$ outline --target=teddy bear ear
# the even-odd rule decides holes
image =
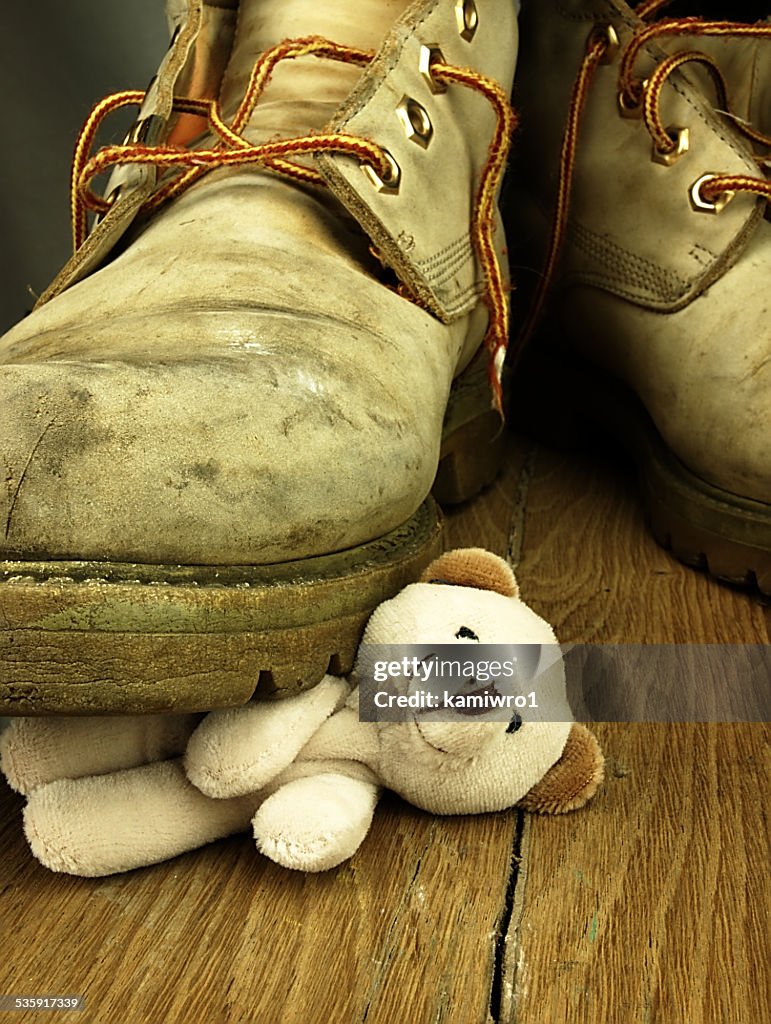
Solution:
[[[496,592],[508,597],[519,597],[519,588],[512,569],[504,559],[484,549],[478,548],[465,548],[446,552],[430,563],[421,576],[421,582],[440,583],[470,587]]]
[[[604,775],[604,758],[596,738],[584,725],[573,723],[562,755],[541,780],[533,786],[517,805],[527,811],[556,814],[575,810],[590,800],[602,782]]]

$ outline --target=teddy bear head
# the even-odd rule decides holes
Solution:
[[[451,814],[501,810],[519,803],[532,809],[556,812],[573,809],[590,799],[602,778],[602,755],[591,733],[574,724],[565,697],[565,674],[560,650],[552,628],[521,600],[513,572],[504,560],[482,549],[464,549],[443,554],[430,565],[418,583],[412,584],[374,611],[365,633],[356,669],[360,680],[370,676],[381,645],[453,645],[468,653],[481,644],[505,645],[515,653],[520,687],[536,693],[537,707],[517,707],[515,711],[487,710],[407,708],[407,721],[379,721],[379,759],[375,769],[383,784],[417,806],[434,813]],[[495,682],[472,679],[463,682],[464,695],[494,692]],[[420,685],[413,677],[397,684],[405,694]]]

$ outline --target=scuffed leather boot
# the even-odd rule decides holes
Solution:
[[[516,251],[517,278],[524,284],[523,265],[542,272],[536,249],[544,249],[558,192],[568,216],[557,224],[547,276],[552,279],[546,313],[524,359],[519,405],[523,420],[564,418],[566,408],[615,435],[634,454],[655,536],[683,560],[724,579],[771,593],[771,313],[769,309],[771,230],[767,212],[771,100],[771,25],[667,18],[667,4],[649,2],[634,9],[614,0],[548,0],[524,4],[520,24],[520,55],[514,101],[521,116],[511,203],[511,232],[522,252]],[[736,16],[736,6],[711,4],[726,17]],[[548,381],[549,403],[533,378]],[[541,409],[521,405],[535,392]],[[574,127],[573,142],[564,130],[567,122]]]
[[[416,576],[439,547],[439,524],[430,492],[435,478],[442,498],[464,499],[491,477],[499,416],[491,407],[491,387],[497,398],[506,336],[505,269],[496,195],[512,124],[508,100],[516,55],[516,15],[512,1],[300,0],[169,3],[175,35],[126,144],[89,153],[100,115],[141,96],[121,94],[101,105],[80,137],[74,172],[75,255],[30,316],[0,342],[0,456],[5,471],[0,532],[0,712],[17,714],[200,709],[243,702],[253,695],[312,685],[326,671],[347,672],[369,611]],[[102,199],[90,189],[94,174],[112,171]],[[102,219],[87,233],[88,208]]]

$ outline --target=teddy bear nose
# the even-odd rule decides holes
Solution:
[[[507,733],[515,733],[520,728],[523,723],[521,716],[516,712],[511,719],[509,724],[506,730]]]

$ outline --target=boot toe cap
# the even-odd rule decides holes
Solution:
[[[339,550],[380,536],[410,517],[430,489],[438,457],[444,395],[422,401],[381,359],[377,365],[348,355],[370,342],[348,326],[347,346],[338,345],[339,324],[316,325],[312,347],[271,338],[262,319],[263,344],[248,340],[241,321],[238,345],[225,357],[141,365],[116,362],[55,362],[5,365],[0,372],[0,450],[6,474],[0,536],[7,557],[19,556],[183,563],[267,563]],[[133,324],[135,330],[152,329],[150,324]]]

